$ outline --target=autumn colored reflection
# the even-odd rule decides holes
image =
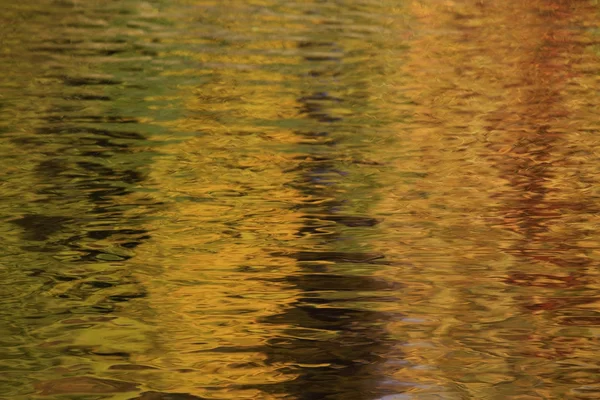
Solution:
[[[425,320],[426,325],[394,324],[399,335],[417,338],[423,342],[414,350],[402,345],[408,359],[431,366],[418,377],[425,384],[438,384],[441,372],[454,384],[448,387],[459,398],[591,398],[597,395],[597,345],[588,346],[597,338],[597,302],[596,241],[591,231],[595,218],[593,140],[597,118],[590,116],[595,102],[586,89],[591,84],[590,68],[598,63],[592,26],[596,26],[597,7],[590,2],[464,2],[440,4],[413,3],[412,12],[424,28],[411,39],[410,61],[404,67],[407,74],[406,93],[415,106],[412,121],[398,127],[412,133],[412,146],[397,166],[421,173],[420,179],[398,183],[394,198],[384,201],[390,210],[398,211],[397,198],[405,200],[403,226],[394,220],[388,231],[406,246],[395,257],[415,263],[403,273],[415,274],[408,287],[417,302],[406,311]],[[406,370],[398,375],[410,378]]]
[[[589,399],[599,397],[598,241],[596,237],[598,125],[599,10],[594,1],[367,0],[315,1],[82,1],[26,0],[7,4],[0,18],[0,162],[4,173],[0,191],[0,230],[5,244],[0,252],[0,398],[15,399],[296,399],[300,400],[497,399]]]

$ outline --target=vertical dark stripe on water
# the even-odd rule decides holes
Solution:
[[[298,400],[341,399],[369,400],[378,398],[387,392],[383,389],[381,373],[378,368],[388,350],[384,321],[391,316],[368,307],[369,302],[392,300],[382,296],[391,284],[356,270],[368,270],[385,264],[384,254],[361,251],[340,251],[340,243],[355,242],[355,248],[368,248],[368,242],[359,243],[361,237],[352,237],[352,227],[375,230],[378,220],[372,216],[351,214],[352,206],[347,198],[339,198],[342,190],[339,185],[350,173],[343,169],[340,148],[344,148],[344,130],[350,129],[343,116],[334,115],[331,110],[350,101],[360,104],[366,109],[366,99],[337,97],[331,93],[340,93],[357,83],[345,80],[354,66],[344,59],[346,50],[334,41],[336,36],[344,34],[342,26],[324,24],[316,27],[313,39],[298,42],[299,53],[303,55],[306,71],[299,79],[304,93],[298,100],[300,116],[311,121],[312,130],[297,131],[299,142],[309,143],[307,152],[297,157],[298,165],[293,172],[302,179],[292,184],[307,200],[298,205],[297,210],[303,213],[305,224],[298,232],[298,237],[312,238],[313,248],[300,249],[289,256],[296,258],[300,271],[296,276],[288,277],[286,281],[301,291],[297,301],[283,313],[267,318],[270,323],[293,326],[284,337],[273,339],[263,351],[268,355],[270,362],[289,365],[288,372],[298,377],[282,384],[276,389]],[[316,330],[335,333],[328,339],[314,338],[310,333]],[[365,294],[376,292],[380,295]],[[361,135],[360,131],[351,134]]]

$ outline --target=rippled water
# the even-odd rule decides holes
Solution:
[[[0,19],[0,235],[0,399],[104,399],[179,400],[202,399],[395,400],[416,399],[600,399],[600,240],[597,232],[600,221],[600,7],[596,1],[386,0],[288,1],[266,0],[24,0],[4,2]]]

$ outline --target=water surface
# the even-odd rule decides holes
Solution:
[[[316,1],[237,0],[115,1],[24,0],[5,3],[0,18],[0,228],[0,399],[129,399],[152,400],[228,399],[367,400],[444,399],[590,399],[600,397],[599,240],[599,134],[600,10],[595,1],[541,0],[528,1]]]

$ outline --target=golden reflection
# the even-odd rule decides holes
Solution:
[[[597,5],[588,1],[549,0],[492,2],[479,0],[429,1],[225,1],[185,0],[171,2],[27,1],[11,4],[0,20],[0,143],[3,171],[0,230],[4,236],[0,273],[7,290],[0,293],[0,392],[12,399],[83,397],[110,399],[380,399],[442,397],[446,399],[593,398],[597,393],[598,316],[597,149]]]
[[[586,305],[598,301],[593,292],[598,283],[594,238],[591,234],[596,207],[592,187],[594,143],[588,141],[596,127],[589,114],[596,104],[585,89],[594,78],[583,71],[599,62],[590,45],[594,40],[588,27],[596,25],[597,8],[587,2],[549,1],[496,3],[463,1],[442,3],[414,2],[412,10],[420,22],[420,32],[411,40],[410,61],[402,68],[410,77],[405,93],[415,105],[410,124],[399,124],[403,134],[411,134],[411,141],[396,163],[398,169],[420,173],[421,177],[398,183],[384,207],[406,216],[400,219],[388,218],[388,231],[401,240],[400,249],[391,250],[412,265],[398,272],[398,280],[410,273],[409,295],[416,303],[407,312],[428,321],[427,325],[393,323],[392,332],[415,331],[410,338],[421,342],[414,348],[410,340],[402,349],[415,364],[431,366],[418,374],[404,370],[399,375],[408,380],[418,376],[426,386],[440,383],[438,370],[443,372],[456,395],[477,398],[568,398],[594,392],[593,371],[568,378],[572,366],[562,370],[558,365],[568,365],[574,352],[591,363],[597,348],[582,346],[594,337],[595,318]],[[588,338],[573,342],[568,326],[582,326],[576,335]],[[573,344],[572,351],[559,350],[562,340]],[[400,209],[397,199],[405,201]]]

